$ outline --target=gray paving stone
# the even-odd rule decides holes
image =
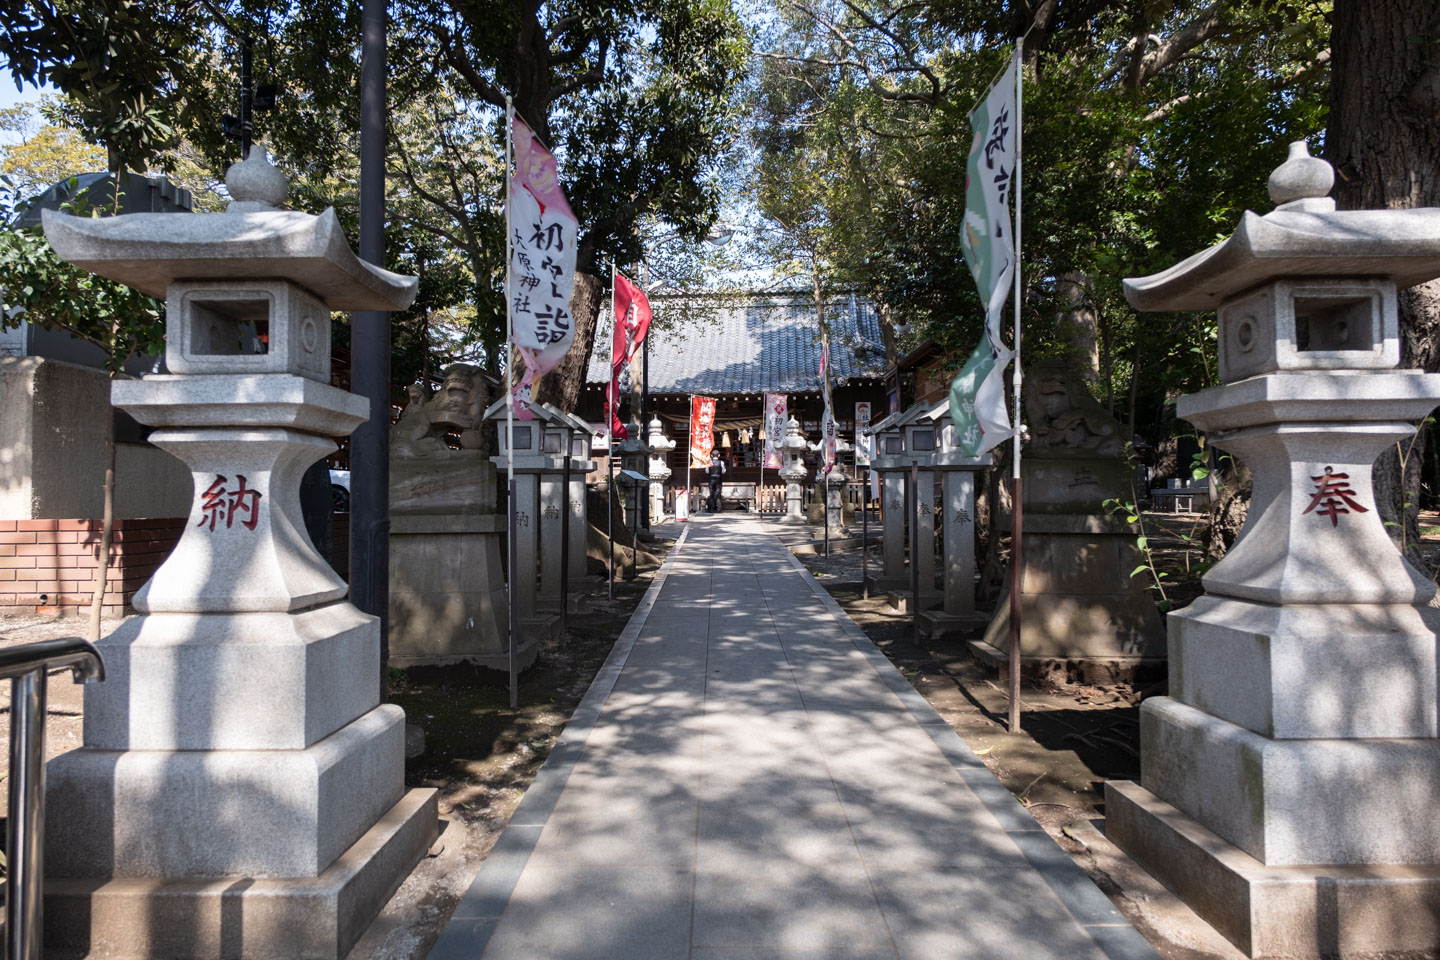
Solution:
[[[490,938],[484,959],[540,960],[675,960],[689,955],[692,877],[690,871],[659,867],[577,866],[570,864],[533,864],[524,872],[505,913]]]
[[[1133,927],[1126,923],[1122,925],[1088,926],[1087,931],[1096,941],[1109,960],[1160,960],[1160,955]]]
[[[696,946],[763,947],[789,950],[851,948],[884,948],[892,942],[858,857],[854,863],[813,865],[771,859],[758,863],[713,866],[696,872],[693,942]]]
[[[1004,960],[1153,960],[1153,953],[1094,886],[778,542],[751,520],[726,516],[690,525],[584,700],[435,949],[437,960],[484,957],[494,960],[899,960]]]

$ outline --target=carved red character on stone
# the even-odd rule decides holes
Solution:
[[[1350,487],[1348,473],[1335,473],[1328,465],[1321,476],[1311,476],[1317,488],[1308,507],[1302,511],[1302,515],[1315,511],[1318,515],[1329,518],[1333,527],[1338,525],[1338,515],[1353,512],[1361,513],[1368,512],[1368,508],[1361,505],[1354,499],[1354,492]]]
[[[258,523],[258,504],[262,494],[257,490],[248,487],[246,477],[237,474],[238,487],[232,491],[225,489],[229,478],[217,474],[213,482],[202,494],[201,518],[197,526],[207,526],[212,532],[222,519],[227,529],[232,527],[238,515],[243,513],[242,525],[251,530],[255,529]]]

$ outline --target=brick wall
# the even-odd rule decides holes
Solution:
[[[66,615],[88,607],[91,601],[101,523],[97,520],[34,520],[0,521],[0,611]],[[119,519],[114,522],[114,541],[103,605],[106,616],[127,613],[134,595],[170,553],[184,529],[186,518],[164,519]]]

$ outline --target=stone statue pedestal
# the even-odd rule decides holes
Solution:
[[[424,460],[391,459],[389,663],[397,667],[467,663],[498,670],[509,669],[507,604],[501,555],[506,520],[493,512],[496,494],[496,468],[477,452],[452,451],[450,456]],[[522,646],[522,667],[534,659],[534,644]]]
[[[1131,678],[1142,667],[1163,665],[1166,654],[1165,634],[1158,610],[1141,577],[1129,575],[1143,560],[1134,543],[1139,532],[1122,518],[1098,511],[1103,498],[1128,495],[1130,470],[1125,461],[1112,458],[1022,459],[1024,501],[1021,650],[1022,670],[1028,673],[1058,673],[1100,683]],[[1009,592],[1007,587],[975,652],[990,662],[1006,663],[1009,647]],[[1008,530],[1008,516],[1001,521]]]

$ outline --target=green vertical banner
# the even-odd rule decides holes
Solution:
[[[952,384],[950,395],[950,415],[961,444],[973,457],[982,455],[1013,434],[1005,404],[1002,373],[1013,353],[1001,339],[1001,324],[1016,265],[1010,205],[1017,159],[1015,84],[1019,46],[1007,69],[970,116],[974,136],[967,164],[966,209],[960,244],[986,310],[984,335]]]

